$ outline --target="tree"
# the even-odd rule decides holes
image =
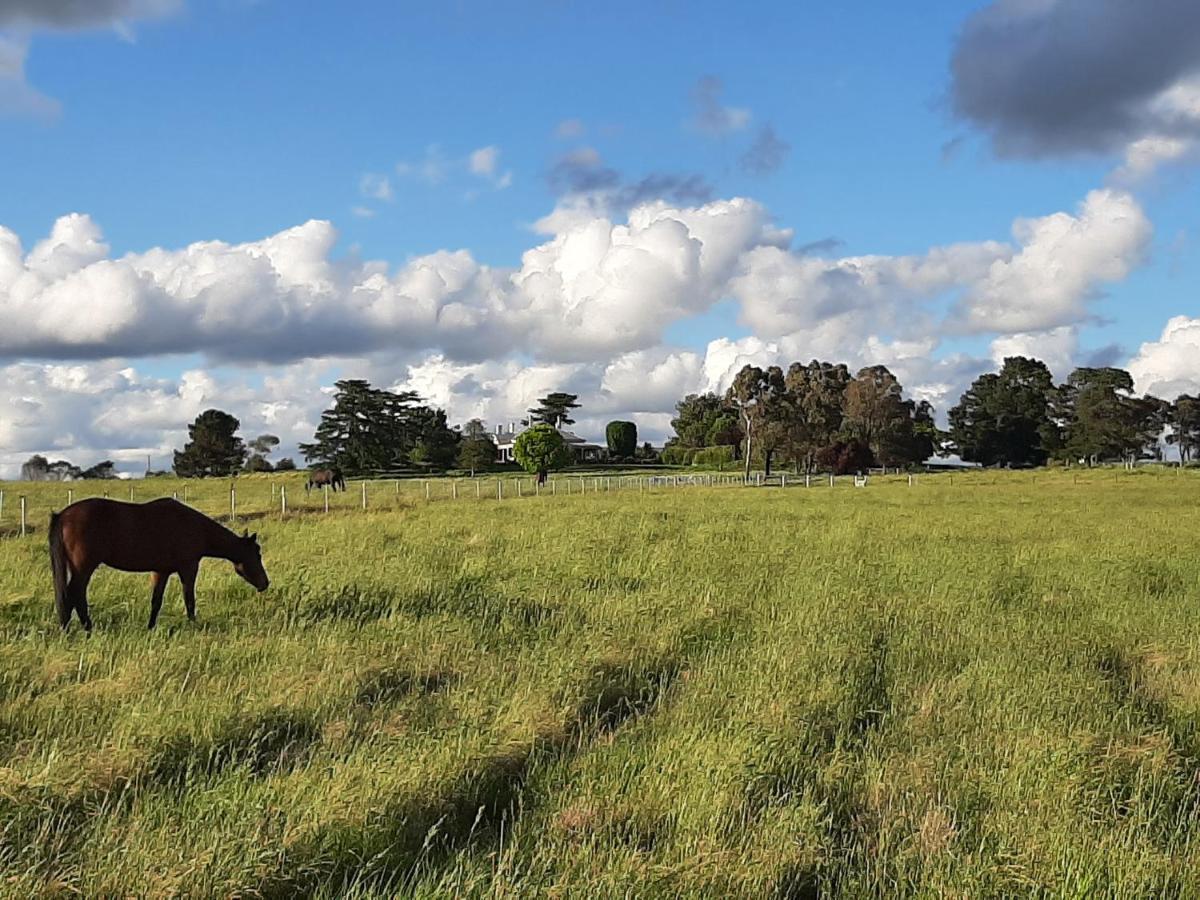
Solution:
[[[1169,407],[1166,414],[1166,423],[1172,431],[1166,438],[1167,443],[1178,447],[1181,463],[1186,463],[1195,458],[1200,450],[1200,397],[1182,394]]]
[[[65,460],[59,460],[52,463],[43,456],[35,454],[22,465],[20,477],[22,481],[66,481],[78,479],[81,475],[81,469]]]
[[[85,470],[81,473],[80,477],[84,479],[107,480],[115,479],[117,476],[115,463],[109,460],[105,460]]]
[[[277,436],[269,434],[263,434],[250,441],[247,446],[250,451],[266,456],[270,454],[280,444],[280,440]]]
[[[434,411],[419,404],[419,395],[414,392],[394,392],[373,388],[365,380],[342,380],[335,383],[334,405],[322,414],[313,442],[299,444],[307,462],[336,467],[347,474],[358,474],[390,469],[407,464],[419,440],[427,443],[422,453],[439,454],[445,441],[434,437],[429,430]],[[431,447],[428,442],[432,439],[439,446]],[[444,413],[439,422],[444,427]]]
[[[274,471],[274,466],[262,454],[254,453],[248,457],[244,466],[244,471],[251,473],[261,473]]]
[[[1167,417],[1166,404],[1154,397],[1133,397],[1133,378],[1127,371],[1111,367],[1095,368],[1082,367],[1073,371],[1065,384],[1058,389],[1055,405],[1056,413],[1064,424],[1064,452],[1071,458],[1078,458],[1092,465],[1103,459],[1119,458],[1129,462],[1155,449]]]
[[[246,460],[246,450],[242,440],[236,433],[240,426],[240,421],[228,413],[214,409],[210,409],[201,413],[188,428],[190,440],[186,443],[182,451],[175,451],[173,468],[179,477],[229,476],[238,472]]]
[[[606,438],[608,449],[613,457],[621,459],[633,458],[637,448],[637,428],[635,423],[626,421],[611,421],[606,427]]]
[[[284,457],[279,460],[275,467],[275,472],[294,471],[296,467],[295,461],[289,457]]]
[[[949,412],[950,438],[962,459],[988,465],[1042,465],[1058,445],[1057,427],[1052,417],[1053,380],[1048,368],[1040,361],[1023,357],[1004,358],[1000,373],[980,375]]]
[[[849,370],[844,364],[831,364],[813,360],[807,365],[792,363],[785,377],[785,384],[788,394],[788,417],[785,427],[785,441],[797,472],[811,473],[816,465],[818,452],[824,447],[833,444],[842,426],[846,387],[851,381]]]
[[[561,468],[570,462],[570,454],[566,443],[556,428],[546,423],[541,423],[530,427],[517,436],[512,450],[517,461],[527,472],[537,475],[538,483],[544,484],[548,471]]]
[[[669,441],[669,445],[695,449],[711,446],[732,445],[736,447],[742,442],[742,434],[737,410],[731,407],[723,397],[711,392],[702,394],[691,394],[676,403],[676,416],[671,423],[676,436]]]
[[[456,463],[461,435],[448,427],[446,415],[443,410],[432,410],[420,406],[416,417],[422,421],[418,438],[410,454],[410,460],[416,464],[442,470],[450,468]]]
[[[469,469],[473,478],[477,470],[485,469],[495,463],[497,458],[497,448],[490,436],[485,433],[480,437],[464,437],[459,447],[458,458],[457,462],[460,469]]]
[[[580,408],[577,395],[561,392],[553,392],[538,400],[538,406],[527,410],[530,414],[529,421],[530,425],[541,423],[547,424],[553,427],[560,427],[573,424],[575,420],[571,417],[571,411]]]
[[[835,475],[841,475],[861,472],[871,467],[874,460],[871,449],[859,440],[852,438],[848,440],[837,440],[819,450],[816,455],[815,462]]]
[[[727,394],[727,401],[740,412],[742,430],[745,436],[745,479],[749,478],[752,455],[755,446],[759,446],[763,453],[765,473],[770,476],[772,454],[782,439],[786,409],[786,388],[782,371],[777,365],[764,370],[747,364],[737,375]]]

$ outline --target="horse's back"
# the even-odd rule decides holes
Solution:
[[[206,516],[175,500],[163,498],[141,503],[130,503],[103,498],[88,498],[69,505],[61,513],[63,539],[73,560],[78,566],[87,563],[106,564],[116,568],[137,571],[167,570],[193,557],[192,547],[202,541]]]

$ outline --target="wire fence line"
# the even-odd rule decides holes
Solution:
[[[975,470],[935,474],[899,473],[852,476],[756,472],[747,477],[743,473],[556,474],[540,485],[534,477],[505,474],[455,478],[364,478],[348,480],[346,491],[332,491],[328,486],[306,490],[303,473],[284,478],[244,477],[233,479],[147,479],[99,482],[0,482],[0,538],[21,537],[44,531],[49,515],[79,500],[96,496],[138,503],[170,496],[230,525],[271,516],[282,519],[338,512],[407,509],[418,503],[457,501],[503,502],[546,497],[564,497],[621,492],[651,494],[683,488],[779,487],[785,488],[864,487],[877,482],[914,487],[929,480],[942,487],[1011,484],[1015,478],[1030,486],[1053,479],[1076,486],[1138,476],[1127,470],[1088,469],[1073,474],[1044,472],[1010,473]]]

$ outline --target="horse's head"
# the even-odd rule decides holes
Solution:
[[[245,531],[239,541],[240,557],[234,560],[234,567],[237,574],[249,583],[259,592],[265,591],[269,585],[269,579],[262,563],[260,547],[257,538],[257,534],[251,535]]]

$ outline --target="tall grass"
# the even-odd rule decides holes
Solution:
[[[240,513],[260,534],[273,588],[260,597],[217,560],[201,568],[197,625],[187,623],[173,582],[157,632],[147,634],[148,579],[103,569],[92,582],[93,635],[59,633],[52,620],[45,532],[0,540],[0,888],[5,895],[570,895],[575,896],[1200,895],[1200,651],[1197,629],[1199,482],[1188,473],[959,474],[820,489],[682,488],[481,500],[378,485],[364,514],[353,489],[327,517],[318,502],[281,520],[268,480],[239,480]],[[64,486],[8,486],[2,530],[12,525],[12,497],[25,490],[31,509],[49,510]],[[194,502],[216,514],[228,507],[227,485],[190,483]]]

